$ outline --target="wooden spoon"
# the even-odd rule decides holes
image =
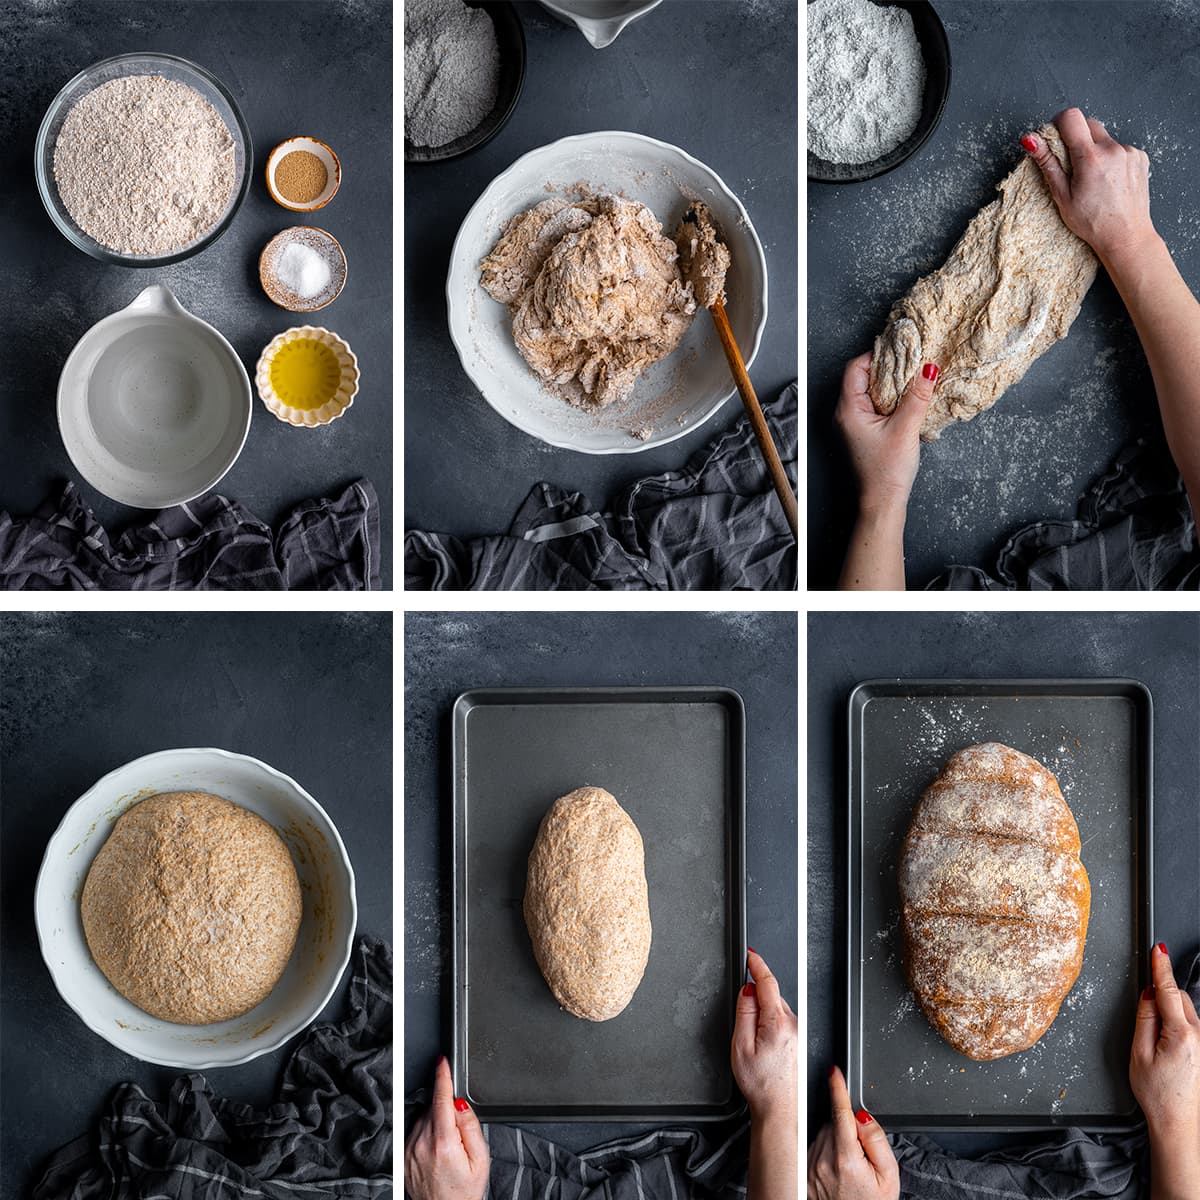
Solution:
[[[693,281],[698,302],[704,304],[706,300],[735,382],[758,443],[763,458],[794,540],[798,541],[797,501],[772,438],[725,311],[723,286],[699,285],[698,275],[693,269],[706,242],[711,251],[714,242],[723,250],[726,266],[728,262],[728,251],[717,239],[714,226],[704,205],[695,204],[688,211],[675,238],[680,251],[684,276]]]

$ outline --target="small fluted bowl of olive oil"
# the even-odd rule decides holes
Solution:
[[[359,375],[357,360],[347,343],[336,334],[321,327],[302,326],[290,329],[275,337],[263,351],[256,366],[255,379],[257,391],[266,408],[280,420],[295,426],[314,427],[327,424],[341,416],[351,405],[358,389]]]

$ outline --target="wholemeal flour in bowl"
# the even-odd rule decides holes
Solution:
[[[830,163],[857,164],[872,162],[896,149],[915,131],[921,116],[926,71],[911,15],[901,7],[876,5],[869,0],[816,0],[808,6],[808,151]]]
[[[54,178],[62,202],[75,223],[99,244],[119,254],[170,254],[200,239],[221,220],[236,185],[234,140],[224,121],[209,101],[189,85],[157,75],[131,75],[111,79],[79,98],[69,110],[59,132],[53,155]]]
[[[487,117],[497,102],[500,76],[500,55],[493,21],[485,9],[468,7],[462,0],[405,0],[405,134],[409,141],[421,147],[442,147],[471,132]]]

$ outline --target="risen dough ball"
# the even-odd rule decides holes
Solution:
[[[138,803],[121,816],[90,868],[83,890],[81,908],[85,935],[94,960],[115,988],[150,1016],[181,1024],[207,1024],[237,1018],[262,1001],[278,982],[294,949],[302,912],[300,884],[288,849],[272,827],[256,815],[220,797],[201,792],[161,793]]]

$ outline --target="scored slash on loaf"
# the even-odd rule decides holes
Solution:
[[[1080,857],[1080,833],[1053,774],[1031,757],[997,742],[967,747],[952,756],[918,802],[902,850],[899,875],[906,974],[913,992],[930,1023],[956,1049],[974,1060],[992,1060],[1029,1048],[1047,1031],[1081,970],[1090,906],[1090,883]]]

